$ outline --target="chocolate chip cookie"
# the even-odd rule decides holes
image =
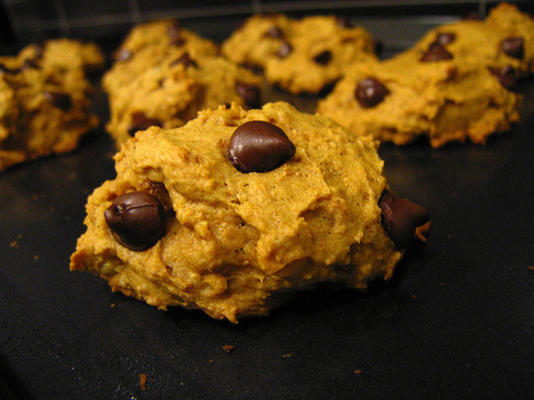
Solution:
[[[433,147],[439,147],[449,142],[469,140],[482,145],[490,134],[509,129],[511,123],[518,120],[522,96],[507,89],[506,77],[496,75],[483,65],[456,60],[445,48],[437,46],[420,56],[414,52],[403,53],[388,61],[356,65],[336,86],[330,95],[319,103],[317,111],[333,119],[357,135],[370,135],[381,141],[390,141],[399,146],[426,136]]]
[[[90,96],[94,90],[85,75],[87,70],[101,67],[103,62],[102,54],[94,44],[83,44],[74,40],[59,39],[25,47],[18,56],[0,57],[0,171],[15,164],[42,156],[73,150],[77,145],[81,136],[98,125],[98,119],[90,110]]]
[[[86,231],[79,239],[70,264],[71,270],[90,271],[107,280],[113,290],[135,297],[161,309],[173,306],[202,310],[212,317],[236,322],[241,317],[266,314],[292,291],[309,288],[326,281],[336,281],[361,290],[374,278],[389,279],[405,248],[410,245],[421,226],[429,223],[425,208],[398,196],[387,186],[375,141],[370,137],[355,137],[329,118],[301,113],[286,103],[272,103],[247,111],[234,103],[229,108],[222,106],[215,110],[204,110],[185,126],[174,129],[149,128],[124,143],[115,157],[117,174],[115,179],[107,181],[90,195],[87,206]]]
[[[506,3],[502,3],[493,8],[485,20],[465,20],[440,26],[428,32],[414,47],[411,51],[415,52],[422,58],[442,49],[461,62],[477,63],[487,66],[494,74],[502,74],[504,70],[509,76],[522,77],[529,75],[534,72],[534,19],[518,10],[516,6]]]
[[[249,19],[223,43],[222,50],[225,56],[238,63],[263,68],[267,81],[295,94],[305,92],[316,93],[340,77],[347,65],[375,58],[373,37],[363,28],[349,26],[346,20],[332,16],[311,16],[296,20],[283,15],[255,15]]]
[[[103,85],[109,96],[111,120],[106,127],[119,145],[138,131],[153,126],[168,128],[178,127],[195,117],[198,111],[204,108],[215,108],[222,104],[228,104],[233,101],[248,107],[257,107],[261,105],[261,78],[244,68],[222,57],[217,55],[217,48],[211,41],[204,39],[180,27],[176,21],[160,21],[135,27],[116,54],[116,61],[112,69],[106,73],[103,79]]]

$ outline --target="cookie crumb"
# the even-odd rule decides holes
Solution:
[[[286,353],[282,355],[282,358],[290,358],[295,354],[293,353]]]
[[[410,295],[412,299],[417,299],[417,296],[414,294],[412,294]]]
[[[19,248],[19,244],[17,240],[12,240],[14,241],[10,242],[10,247],[13,248]]]
[[[214,362],[213,359],[208,360],[209,363],[212,364]]]
[[[534,266],[532,265],[527,267],[529,268],[528,269],[532,271],[534,271]]]
[[[222,348],[225,352],[229,353],[233,351],[235,348],[235,346],[233,345],[225,344],[227,345],[223,345]]]
[[[39,259],[39,255],[34,255],[33,259],[35,260],[33,261],[38,261]]]
[[[142,373],[138,375],[139,379],[139,385],[142,391],[146,390],[146,386],[147,378],[146,374]]]
[[[355,369],[354,372],[356,375],[360,375],[362,373],[361,369]]]
[[[110,306],[112,308],[114,308],[116,306],[115,303],[111,303]]]

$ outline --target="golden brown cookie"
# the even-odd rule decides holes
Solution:
[[[518,10],[516,6],[506,3],[502,3],[491,10],[486,20],[466,20],[440,26],[428,32],[412,49],[421,58],[427,53],[432,51],[432,47],[441,46],[457,60],[461,62],[478,63],[484,65],[497,72],[512,68],[518,77],[528,75],[534,72],[534,19]]]
[[[455,60],[449,52],[435,51],[423,58],[415,52],[409,51],[384,62],[355,65],[336,86],[330,95],[319,103],[317,112],[330,117],[357,135],[370,135],[381,141],[390,141],[397,145],[409,143],[422,136],[427,136],[432,147],[439,147],[449,142],[469,140],[483,145],[490,134],[509,129],[511,123],[518,120],[522,97],[506,88],[506,76],[497,76],[484,65]]]
[[[161,309],[177,306],[202,310],[212,317],[236,322],[241,317],[266,314],[290,292],[312,287],[321,282],[341,282],[350,287],[362,289],[374,278],[390,278],[403,250],[414,239],[416,227],[427,222],[428,216],[422,207],[399,197],[389,190],[382,174],[383,163],[377,154],[375,141],[369,137],[355,138],[343,128],[326,117],[301,113],[286,103],[271,103],[248,112],[234,103],[231,107],[202,111],[196,119],[177,129],[149,128],[125,143],[115,157],[117,176],[94,191],[87,203],[86,231],[78,240],[76,251],[71,258],[71,270],[91,271],[108,281],[112,289],[137,298]]]
[[[198,111],[204,108],[216,108],[222,104],[228,104],[233,101],[248,107],[260,107],[261,97],[260,92],[261,78],[232,62],[221,57],[200,57],[194,58],[187,52],[173,52],[154,66],[147,66],[145,70],[119,89],[112,92],[109,99],[111,115],[107,128],[118,145],[134,135],[136,131],[146,129],[153,125],[168,128],[178,127],[195,117]]]
[[[362,28],[348,27],[346,21],[332,16],[310,16],[297,20],[289,18],[284,15],[255,15],[247,20],[245,24],[223,43],[222,50],[224,55],[237,63],[263,68],[267,81],[295,94],[303,92],[316,93],[339,78],[348,64],[376,58],[374,54],[374,42],[370,34]]]
[[[16,57],[0,57],[0,171],[20,162],[51,154],[70,151],[76,147],[81,136],[98,125],[98,119],[90,110],[90,96],[94,89],[85,76],[86,67],[100,65],[96,60],[101,53],[94,45],[83,45],[75,41],[61,39],[48,41],[43,44],[29,46]],[[63,53],[58,48],[71,49]]]

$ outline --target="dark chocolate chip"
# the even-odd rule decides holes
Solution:
[[[244,173],[255,172],[268,172],[280,166],[292,157],[295,152],[295,148],[293,144],[279,127],[270,123],[263,121],[249,121],[238,127],[234,132],[231,138],[228,153],[228,157],[235,168]]]
[[[357,86],[355,92],[355,97],[359,103],[362,107],[367,108],[373,107],[377,105],[390,93],[388,89],[378,80],[373,78],[367,78],[360,81]]]
[[[444,60],[452,59],[453,55],[447,51],[445,47],[439,44],[440,43],[432,42],[427,51],[424,53],[420,59],[421,62],[430,62]]]
[[[115,239],[122,245],[134,251],[142,251],[147,249],[154,245],[165,233],[165,215],[163,207],[157,198],[146,192],[140,191],[128,193],[118,197],[114,200],[111,206],[106,209],[105,214],[105,220]]]
[[[332,53],[328,50],[326,50],[322,52],[313,57],[313,60],[317,63],[321,65],[326,65],[330,62],[332,57]]]
[[[345,17],[340,16],[336,16],[335,19],[336,19],[336,23],[339,27],[346,28],[352,28],[353,26],[349,19]]]
[[[512,66],[507,66],[502,68],[490,67],[488,68],[491,74],[493,74],[499,81],[502,86],[508,90],[512,90],[516,88],[517,80],[515,70]]]
[[[29,69],[39,69],[39,65],[37,60],[33,59],[25,59],[20,69],[22,71]]]
[[[278,27],[274,25],[273,25],[265,32],[264,36],[267,37],[275,39],[282,39],[284,38],[284,34],[282,30]]]
[[[168,26],[167,30],[167,34],[169,39],[169,41],[172,45],[179,46],[183,45],[185,42],[185,40],[182,35],[182,28],[178,20],[173,20]]]
[[[118,50],[113,54],[113,59],[116,61],[121,62],[130,60],[132,58],[133,54],[128,48],[122,48]]]
[[[236,81],[235,85],[235,89],[237,93],[243,100],[246,105],[251,108],[256,108],[260,107],[261,103],[261,94],[260,89],[256,86],[245,83],[240,81]]]
[[[46,100],[54,106],[64,111],[68,111],[72,106],[72,102],[71,98],[68,94],[60,92],[50,91],[44,91],[43,94]]]
[[[131,123],[128,129],[128,133],[133,137],[137,131],[141,130],[145,130],[152,126],[156,126],[161,127],[162,123],[157,119],[148,117],[141,111],[136,111],[131,114]]]
[[[504,53],[513,58],[520,59],[524,58],[524,39],[521,37],[510,37],[501,41],[500,46]]]
[[[453,32],[442,32],[437,34],[435,41],[438,44],[444,46],[451,43],[455,41],[457,35]]]
[[[290,43],[286,41],[284,41],[280,46],[278,49],[277,56],[282,59],[287,57],[291,53],[293,49]]]
[[[378,204],[382,210],[382,222],[386,231],[395,244],[397,249],[405,249],[412,243],[415,237],[416,228],[424,224],[429,221],[429,215],[425,208],[407,199],[398,197],[396,194],[387,189],[383,192]]]
[[[171,62],[170,66],[175,66],[180,64],[184,65],[184,68],[193,67],[197,68],[199,66],[198,65],[194,59],[192,58],[188,52],[185,52],[178,58],[172,62]]]

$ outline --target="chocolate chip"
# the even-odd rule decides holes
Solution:
[[[165,216],[163,208],[157,198],[146,192],[140,191],[125,194],[116,198],[113,202],[111,206],[107,208],[104,214],[106,222],[116,240],[122,245],[134,251],[142,251],[147,249],[154,245],[165,233]]]
[[[429,221],[429,215],[425,208],[407,199],[398,197],[396,194],[387,189],[383,192],[378,204],[382,210],[382,222],[386,231],[395,244],[397,249],[405,249],[412,243],[415,237],[415,231],[417,227],[422,225]]]
[[[332,53],[328,50],[326,50],[322,52],[313,57],[313,60],[317,63],[321,65],[327,65],[330,61],[332,57]]]
[[[162,123],[158,119],[152,118],[147,117],[142,111],[136,111],[131,114],[131,123],[128,129],[128,133],[133,137],[137,131],[141,130],[145,130],[152,126],[158,126],[160,127]]]
[[[433,42],[429,47],[427,51],[424,53],[420,59],[421,62],[430,62],[444,60],[452,59],[453,55],[445,49],[445,47],[439,43]]]
[[[167,34],[169,39],[169,41],[172,45],[179,46],[183,45],[185,42],[185,40],[182,35],[182,28],[178,20],[173,20],[168,26],[167,30]]]
[[[355,96],[357,100],[362,107],[367,108],[373,107],[377,105],[382,102],[386,95],[390,93],[388,89],[378,80],[373,78],[367,78],[360,81],[357,86],[355,92]]]
[[[33,59],[25,59],[22,66],[21,65],[20,71],[23,71],[29,69],[39,69],[39,66],[37,60]]]
[[[514,67],[509,66],[500,68],[492,67],[488,68],[491,74],[495,76],[503,87],[509,90],[515,89],[517,81]]]
[[[295,148],[293,144],[279,127],[270,123],[262,121],[249,121],[238,127],[234,132],[231,138],[228,153],[228,157],[235,168],[244,173],[255,172],[268,172],[280,166],[292,157],[295,152]]]
[[[284,38],[284,34],[282,30],[278,27],[274,25],[273,24],[264,34],[264,36],[267,37],[275,39],[282,39]]]
[[[510,37],[501,41],[500,46],[503,51],[509,56],[513,58],[520,59],[524,58],[524,39],[521,37]]]
[[[443,32],[437,34],[435,42],[440,45],[444,46],[451,43],[455,41],[457,35],[453,32]]]
[[[68,94],[60,92],[50,91],[44,91],[43,94],[46,100],[54,106],[64,111],[68,111],[72,106],[72,102],[71,98]]]
[[[277,53],[278,57],[282,59],[287,57],[292,51],[292,47],[290,43],[286,41],[285,40],[278,49]]]
[[[116,61],[121,62],[130,60],[132,58],[133,54],[128,48],[122,48],[118,50],[113,54],[113,59]]]
[[[353,26],[349,19],[348,19],[345,17],[340,16],[336,16],[335,18],[337,26],[344,28],[352,28]]]
[[[236,81],[235,85],[235,89],[238,94],[243,100],[246,105],[251,108],[256,108],[260,107],[261,103],[261,94],[260,89],[256,86],[239,81]]]
[[[171,61],[170,66],[175,66],[180,64],[184,65],[184,68],[187,68],[191,66],[196,68],[199,66],[198,65],[194,59],[192,58],[188,52],[185,52],[178,58],[172,62]]]

